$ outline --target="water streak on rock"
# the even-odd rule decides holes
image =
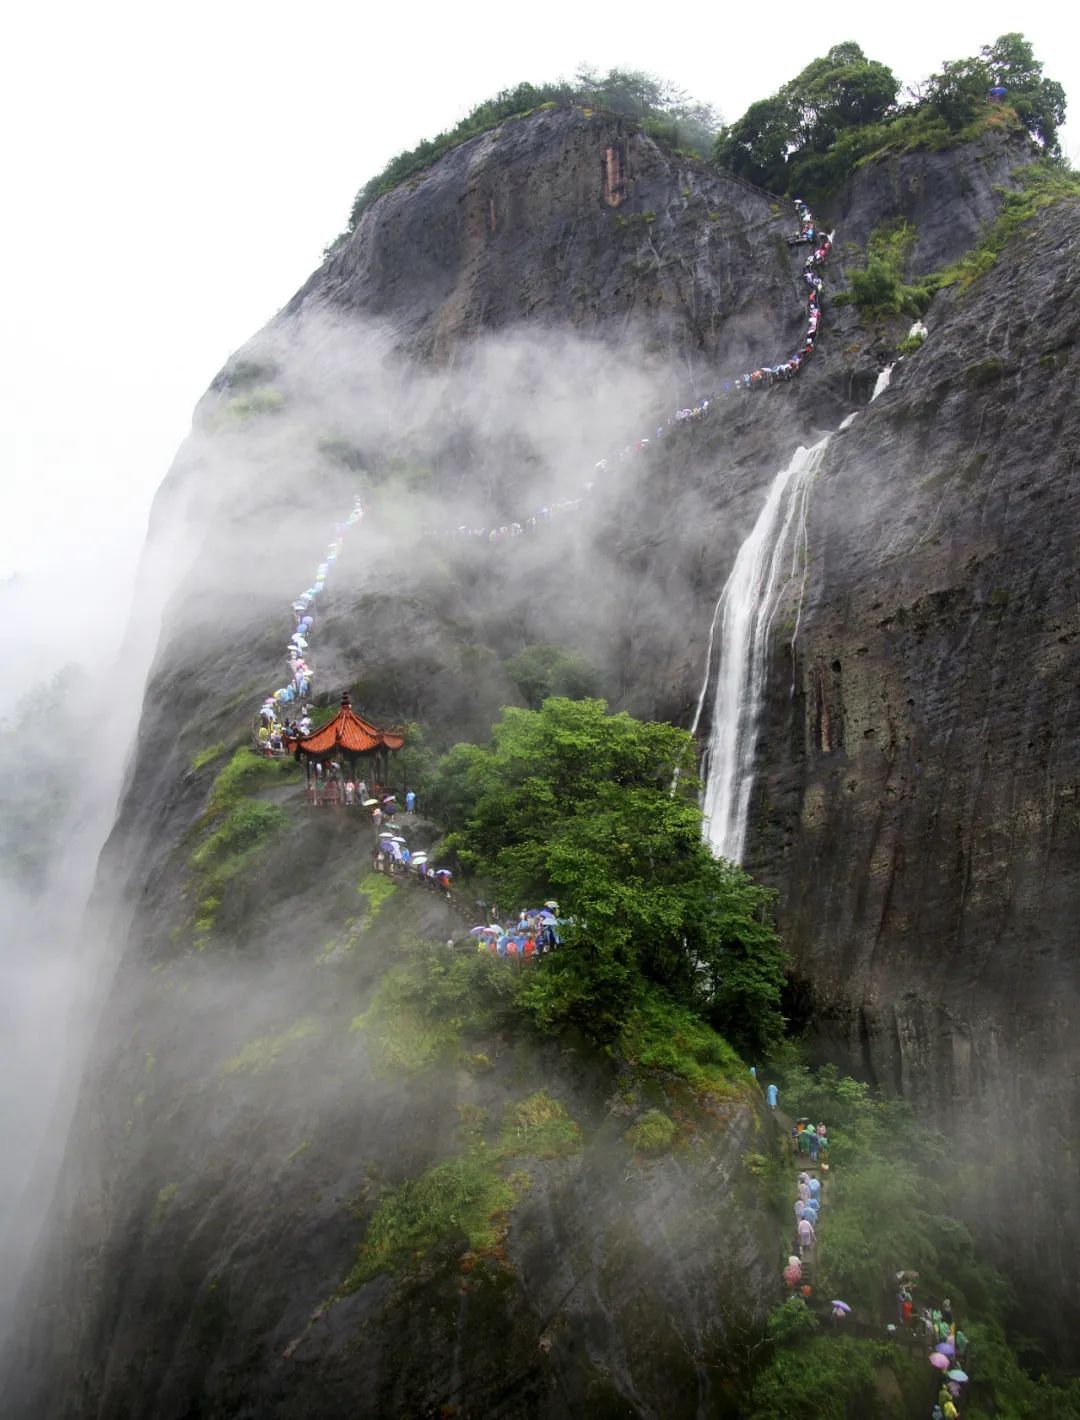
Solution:
[[[830,435],[808,449],[800,446],[788,466],[776,474],[755,525],[741,546],[714,613],[704,681],[692,728],[696,730],[711,688],[713,706],[709,741],[703,764],[705,832],[714,854],[739,861],[744,843],[760,711],[766,675],[770,634],[784,591],[796,575],[801,555],[806,560],[806,500],[812,478],[819,469]],[[713,651],[719,627],[719,649],[715,682],[711,684]]]

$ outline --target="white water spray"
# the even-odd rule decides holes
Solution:
[[[705,781],[704,808],[706,838],[715,854],[739,862],[746,832],[758,722],[765,684],[770,631],[784,591],[797,574],[801,552],[805,577],[807,499],[811,482],[819,467],[829,440],[828,436],[809,449],[799,447],[788,466],[777,474],[753,529],[742,545],[716,607],[710,635],[705,677],[692,728],[696,731],[712,683],[713,694],[712,727],[702,772]],[[720,627],[718,663],[715,682],[711,683],[712,651]],[[786,552],[791,543],[791,564]]]
[[[869,402],[873,403],[889,386],[896,361],[883,369],[877,377]],[[853,424],[858,416],[858,411],[854,411],[843,418],[839,426],[840,431],[846,430]],[[913,333],[915,329],[913,325],[912,329]]]
[[[895,367],[895,363],[888,365],[879,373],[869,402],[872,403],[883,393],[888,389],[893,371]]]

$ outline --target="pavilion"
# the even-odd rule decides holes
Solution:
[[[296,742],[295,759],[306,764],[309,785],[312,778],[312,767],[317,762],[329,762],[340,757],[348,761],[351,778],[356,780],[359,761],[366,760],[369,784],[387,784],[389,777],[389,756],[403,747],[406,738],[401,730],[381,730],[360,717],[352,708],[349,692],[344,691],[340,708],[332,720]]]

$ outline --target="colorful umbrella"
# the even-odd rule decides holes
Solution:
[[[832,1298],[831,1305],[845,1313],[851,1312],[851,1307],[841,1300]]]
[[[962,1383],[968,1380],[967,1374],[961,1368],[954,1368],[947,1372],[948,1378],[956,1382]]]
[[[935,1351],[929,1358],[931,1365],[940,1370],[947,1370],[949,1365],[949,1358],[940,1353]]]
[[[938,1344],[934,1350],[949,1357],[955,1356],[955,1345],[951,1340],[947,1340]]]

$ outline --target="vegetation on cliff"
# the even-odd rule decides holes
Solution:
[[[487,746],[458,745],[442,760],[431,795],[452,831],[445,845],[465,870],[483,880],[488,898],[516,907],[556,899],[566,919],[566,948],[548,959],[520,993],[523,1004],[546,1027],[575,1024],[599,1039],[614,1039],[651,988],[664,992],[674,1003],[699,1015],[750,1058],[766,1053],[781,1036],[780,992],[785,959],[769,917],[773,897],[733,864],[716,860],[703,840],[692,736],[668,723],[643,723],[626,714],[611,715],[603,701],[557,698],[546,699],[539,711],[506,709]]]
[[[817,1249],[814,1295],[810,1308],[796,1295],[774,1310],[767,1329],[768,1351],[759,1364],[753,1386],[754,1420],[776,1420],[805,1413],[806,1395],[819,1396],[822,1416],[919,1414],[929,1386],[924,1354],[908,1354],[884,1337],[827,1335],[812,1307],[838,1296],[853,1306],[854,1321],[878,1326],[895,1311],[895,1273],[904,1268],[918,1273],[917,1301],[936,1304],[947,1295],[968,1339],[972,1380],[962,1413],[967,1417],[1014,1416],[1018,1420],[1080,1416],[1080,1382],[1044,1374],[1045,1360],[1037,1342],[1023,1337],[1023,1324],[1006,1278],[983,1257],[971,1231],[950,1212],[957,1167],[946,1137],[922,1124],[908,1102],[878,1093],[828,1065],[813,1072],[791,1055],[780,1069],[781,1097],[790,1113],[828,1121],[830,1145],[829,1199]],[[882,1369],[892,1371],[891,1387],[904,1409],[888,1409],[881,1385]]]
[[[834,296],[835,305],[856,304],[864,318],[876,320],[900,316],[917,317],[925,313],[937,291],[954,285],[963,289],[991,271],[1008,242],[1044,208],[1060,201],[1080,197],[1080,176],[1049,160],[1043,160],[1016,174],[1017,190],[1000,190],[1001,210],[976,246],[944,270],[929,273],[909,282],[905,275],[909,256],[916,237],[916,229],[902,219],[876,229],[868,244],[865,266],[852,271],[849,289]]]
[[[589,108],[601,108],[633,119],[652,135],[671,146],[706,155],[719,125],[711,106],[692,99],[674,85],[645,72],[613,68],[603,75],[591,68],[581,68],[572,81],[563,79],[536,85],[526,82],[502,91],[471,110],[456,126],[397,155],[359,190],[351,210],[348,228],[352,232],[364,210],[377,198],[427,168],[448,150],[509,120],[520,118],[538,109],[573,103]]]
[[[713,153],[719,165],[772,190],[820,194],[841,184],[861,162],[888,152],[919,147],[940,148],[974,137],[1008,112],[1050,156],[1059,156],[1058,129],[1065,119],[1066,99],[1061,84],[1046,78],[1029,42],[1020,33],[1010,33],[983,47],[977,56],[949,62],[898,102],[900,83],[888,67],[867,57],[852,41],[835,45],[768,98],[756,101],[740,118],[720,132]]]

